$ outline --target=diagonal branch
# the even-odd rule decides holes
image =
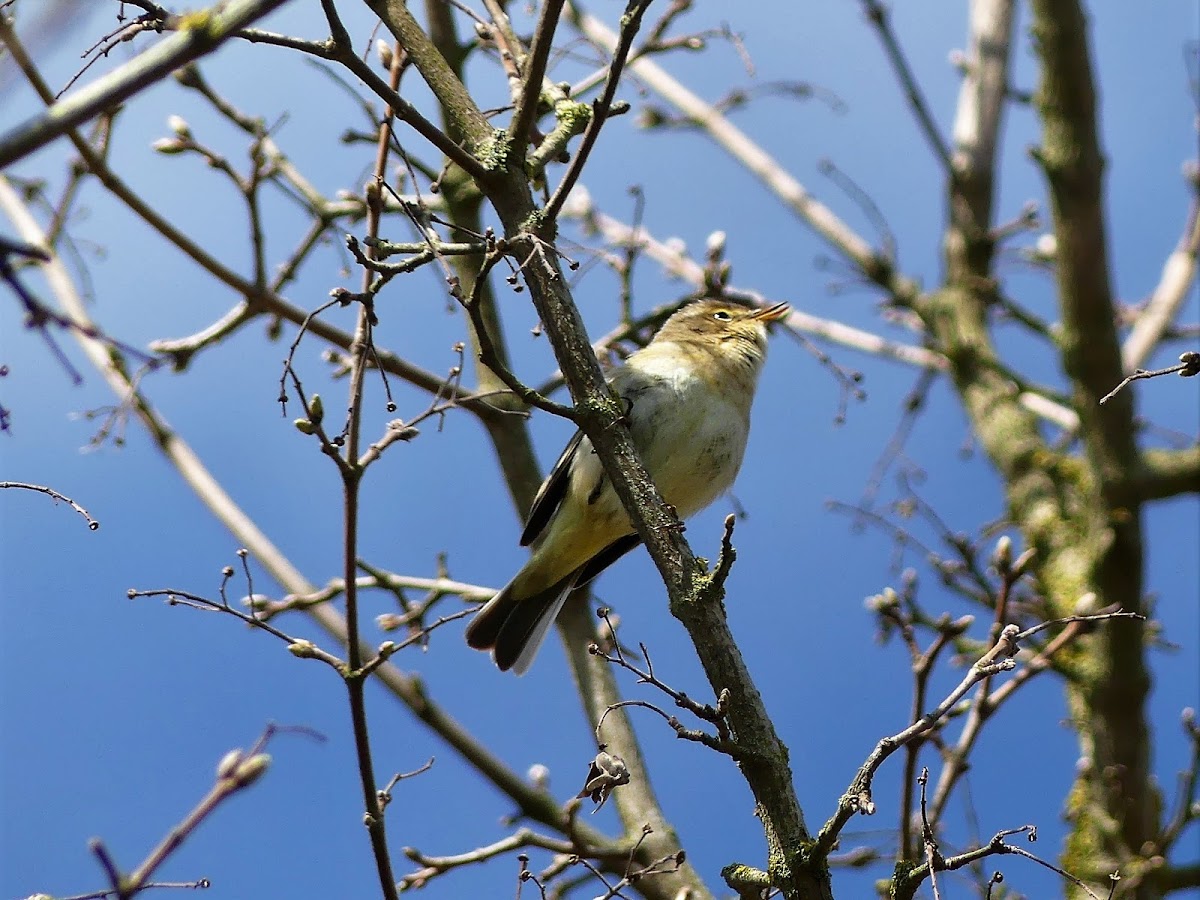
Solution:
[[[622,17],[620,33],[612,49],[612,56],[607,73],[605,87],[600,97],[593,104],[591,116],[575,156],[545,208],[544,215],[548,221],[553,222],[570,192],[580,176],[602,128],[608,119],[618,85],[644,14],[651,0],[630,0]]]
[[[508,139],[511,149],[523,159],[525,146],[536,119],[548,60],[555,32],[561,13],[564,0],[546,0],[542,4],[530,51],[525,60],[522,90],[511,122],[508,129]]]
[[[420,114],[413,105],[403,98],[356,54],[350,38],[337,13],[333,0],[321,0],[333,38],[333,58],[362,80],[373,92],[387,103],[390,110],[438,148],[449,159],[477,178],[486,178],[488,173],[485,167],[469,150],[462,147],[453,139]]]
[[[636,247],[660,265],[668,276],[678,278],[699,290],[706,286],[706,269],[685,252],[659,240],[642,227],[634,228],[596,209],[586,191],[576,191],[563,211],[566,216],[580,219],[583,229],[596,229],[609,243],[619,247]],[[893,360],[910,366],[945,372],[949,365],[947,358],[934,350],[892,340],[838,321],[815,316],[793,307],[783,325],[795,333],[809,335],[884,359]],[[1033,391],[1022,391],[1018,397],[1020,405],[1037,416],[1069,432],[1074,432],[1079,426],[1078,416],[1072,409]],[[725,291],[731,295],[737,295],[763,306],[771,305],[772,301],[752,291],[729,285]]]
[[[478,156],[488,156],[484,152],[493,138],[493,129],[470,95],[462,81],[412,14],[404,0],[366,0],[366,4],[380,19],[407,53],[436,98],[449,120],[451,137],[466,141],[467,147]],[[485,170],[481,176],[484,181],[489,173]]]
[[[180,67],[212,52],[240,30],[285,4],[289,0],[234,0],[230,3],[178,17],[179,31],[142,53],[130,62],[75,93],[50,105],[46,111],[15,127],[0,137],[0,169],[5,168],[74,128],[117,106],[144,88],[159,81]]]
[[[891,12],[880,0],[862,0],[865,14],[877,31],[885,49],[887,57],[916,117],[922,133],[947,174],[952,172],[951,155],[945,139],[939,131],[928,104],[904,53],[890,20]]]

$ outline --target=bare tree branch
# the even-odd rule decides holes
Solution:
[[[70,498],[48,487],[20,482],[4,481],[0,483],[0,490],[7,489],[23,489],[45,494],[55,500],[65,502],[84,518],[87,523],[89,530],[94,531],[99,529],[100,523],[91,516],[87,510]]]
[[[46,112],[15,127],[0,137],[0,170],[96,116],[118,105],[147,86],[155,83],[179,67],[209,54],[240,30],[285,4],[289,0],[232,0],[227,5],[179,17],[180,31],[140,54],[137,58],[77,92],[50,105]]]

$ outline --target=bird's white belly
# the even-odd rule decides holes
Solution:
[[[686,369],[675,369],[665,378],[633,397],[629,414],[633,439],[650,473],[666,502],[674,506],[681,518],[687,518],[709,505],[732,485],[741,464],[749,425],[748,392],[735,391],[732,402],[708,382],[694,376]]]
[[[705,508],[731,487],[740,467],[749,428],[749,409],[754,383],[719,391],[684,367],[666,365],[649,367],[643,358],[642,374],[632,377],[620,369],[612,381],[619,395],[626,400],[632,438],[649,472],[665,501],[672,506],[683,520]],[[558,560],[561,573],[572,571],[620,536],[633,530],[622,504],[612,488],[589,438],[583,437],[572,466],[570,495],[585,501],[564,503],[556,515],[556,522],[538,548],[537,555]]]
[[[653,343],[612,375],[611,385],[626,404],[632,440],[664,500],[674,508],[681,519],[690,518],[730,488],[740,468],[748,434],[750,410],[759,367],[743,362],[732,366],[726,357],[681,354],[678,347]],[[534,556],[523,572],[537,572],[537,583],[523,585],[531,590],[554,584],[634,529],[586,435],[572,455],[567,495],[535,546]],[[707,379],[696,375],[696,364],[704,366]]]

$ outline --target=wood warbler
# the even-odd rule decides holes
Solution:
[[[669,318],[647,346],[633,354],[608,380],[627,407],[632,440],[664,500],[685,520],[705,508],[732,485],[741,464],[748,434],[751,405],[767,348],[766,323],[782,318],[790,311],[784,303],[756,310],[723,301],[703,300],[686,305]],[[522,546],[533,545],[532,556],[515,577],[478,611],[465,632],[469,646],[491,651],[498,668],[523,674],[529,667],[570,591],[589,581],[640,542],[587,437],[578,431],[566,446],[535,498],[521,538]]]

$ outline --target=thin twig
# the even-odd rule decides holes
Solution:
[[[545,0],[541,6],[529,53],[525,58],[525,70],[522,74],[523,84],[516,108],[508,130],[508,139],[515,152],[520,152],[523,157],[529,134],[536,120],[548,60],[564,0]]]
[[[947,176],[953,173],[950,149],[934,121],[933,116],[891,24],[890,11],[878,0],[861,0],[867,18],[876,29],[884,46],[887,57],[917,119],[921,130]]]
[[[593,104],[592,115],[573,159],[543,211],[544,218],[551,223],[555,220],[568,195],[580,176],[602,128],[610,114],[620,78],[635,38],[650,0],[631,0],[622,17],[622,25],[618,39],[613,49],[604,90],[601,95]]]
[[[90,848],[105,872],[111,886],[110,891],[89,896],[112,896],[120,900],[127,900],[152,887],[152,875],[215,810],[231,797],[256,783],[270,769],[271,757],[264,752],[272,737],[281,732],[290,731],[316,735],[307,729],[295,729],[270,725],[248,751],[237,749],[227,752],[218,765],[216,782],[199,802],[163,839],[133,872],[124,875],[102,841],[94,838],[90,843]],[[202,879],[187,886],[208,887],[207,879]]]
[[[1186,351],[1180,355],[1178,364],[1157,370],[1148,370],[1138,369],[1126,377],[1114,388],[1110,392],[1100,399],[1099,403],[1104,404],[1115,396],[1125,387],[1136,380],[1153,378],[1165,375],[1178,373],[1182,377],[1191,377],[1200,374],[1200,352],[1194,351]]]
[[[94,531],[98,530],[100,526],[99,521],[93,519],[86,509],[70,498],[48,487],[19,482],[3,481],[0,485],[0,490],[12,488],[28,490],[45,494],[57,501],[65,502],[86,520],[89,530]]]

